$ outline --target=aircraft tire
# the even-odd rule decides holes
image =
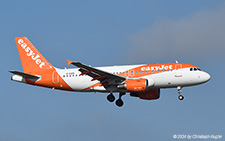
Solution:
[[[113,102],[115,99],[115,97],[112,93],[107,96],[107,100],[110,102]]]
[[[122,107],[124,103],[122,100],[123,99],[119,99],[116,101],[116,104],[118,107]]]
[[[179,95],[178,98],[179,100],[183,100],[184,98],[184,96],[183,95]]]

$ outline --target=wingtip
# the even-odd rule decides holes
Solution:
[[[13,73],[15,71],[10,70],[7,72]]]
[[[68,62],[68,66],[73,62],[67,59],[65,60]]]

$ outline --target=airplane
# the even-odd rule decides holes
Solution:
[[[55,89],[70,91],[81,92],[98,92],[109,93],[106,99],[110,102],[115,102],[115,97],[112,93],[119,93],[119,97],[116,101],[115,104],[119,107],[123,106],[124,103],[121,97],[127,93],[128,93],[133,97],[137,97],[144,100],[155,100],[160,98],[160,89],[165,88],[177,88],[179,100],[183,100],[182,89],[184,87],[192,86],[202,84],[210,80],[210,75],[202,70],[198,67],[194,65],[182,63],[174,62],[176,63],[154,64],[130,65],[116,66],[96,67],[92,67],[88,65],[78,62],[67,60],[69,66],[71,64],[77,67],[72,69],[60,69],[55,67],[48,62],[26,37],[15,37],[17,47],[20,57],[23,69],[24,72],[16,71],[8,71],[13,74],[14,74],[11,78],[11,80],[28,84],[33,85]]]

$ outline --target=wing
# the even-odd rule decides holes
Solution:
[[[98,80],[102,85],[103,86],[106,88],[108,88],[112,86],[116,86],[120,84],[125,80],[127,79],[125,77],[113,74],[99,69],[85,65],[79,62],[74,62],[67,60],[68,61],[68,65],[73,64],[73,65],[79,67],[80,69],[78,70],[82,73],[79,75],[87,75],[93,78],[91,81]]]

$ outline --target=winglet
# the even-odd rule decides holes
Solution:
[[[65,60],[68,62],[68,66],[73,62],[67,59]]]

